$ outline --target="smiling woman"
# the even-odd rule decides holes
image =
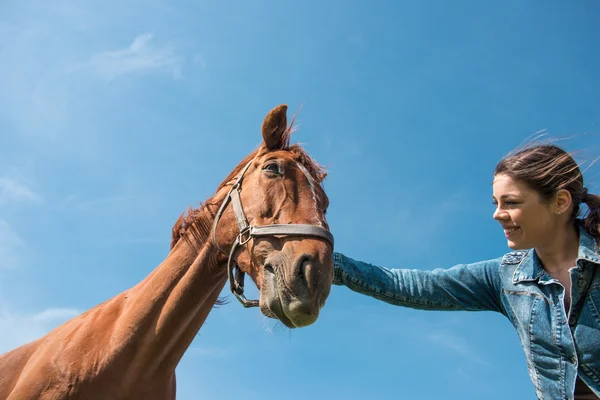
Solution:
[[[216,194],[202,206],[180,217],[172,231],[171,251],[163,262],[139,284],[69,321],[39,339],[0,356],[0,399],[18,400],[27,399],[161,399],[175,399],[175,369],[215,304],[229,274],[235,295],[244,300],[242,286],[233,274],[234,269],[251,277],[260,290],[259,306],[265,316],[278,319],[291,328],[307,326],[316,320],[329,294],[333,276],[332,259],[333,239],[324,216],[329,201],[320,184],[326,174],[299,145],[289,145],[291,126],[287,126],[286,105],[273,108],[265,118],[262,128],[263,144],[237,166],[218,188]]]
[[[600,263],[598,251],[600,236],[600,197],[589,193],[585,187],[582,172],[571,155],[555,145],[532,145],[506,157],[496,167],[493,181],[494,217],[502,226],[510,248],[516,250],[497,259],[430,271],[385,268],[354,260],[339,253],[334,253],[335,283],[395,305],[428,310],[445,310],[496,311],[506,316],[516,329],[525,352],[529,373],[539,399],[598,399],[600,388]],[[587,205],[587,213],[582,215],[582,204]]]

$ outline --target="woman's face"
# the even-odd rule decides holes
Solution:
[[[553,234],[557,228],[557,219],[552,205],[543,201],[538,193],[523,183],[515,180],[504,174],[494,176],[493,187],[493,199],[496,209],[493,216],[502,226],[510,248],[516,250],[543,247],[551,242]]]

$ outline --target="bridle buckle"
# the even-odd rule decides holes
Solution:
[[[252,227],[248,226],[240,231],[238,238],[239,245],[243,245],[247,244],[252,237],[252,235],[251,231]],[[245,237],[243,236],[248,235]]]

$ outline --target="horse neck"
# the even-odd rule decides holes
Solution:
[[[173,370],[197,334],[217,300],[218,296],[226,282],[227,278],[225,266],[217,261],[216,251],[208,239],[208,234],[199,236],[198,231],[190,232],[196,227],[192,226],[175,245],[164,261],[145,279],[127,292],[129,305],[123,313],[129,315],[126,322],[136,331],[139,347],[135,358],[148,368],[165,368],[166,372]],[[209,217],[205,208],[198,211],[206,213]]]

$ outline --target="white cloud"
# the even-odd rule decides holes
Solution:
[[[61,205],[62,208],[69,209],[74,209],[80,211],[89,211],[100,206],[104,207],[111,204],[121,203],[123,202],[132,200],[134,196],[126,195],[127,194],[110,196],[93,199],[84,200],[80,199],[77,194],[69,194],[64,200]]]
[[[23,183],[13,178],[0,177],[0,205],[2,205],[11,202],[15,202],[19,203],[24,202],[36,204],[40,204],[42,202],[42,198]]]
[[[167,72],[171,73],[174,78],[178,78],[181,74],[182,58],[176,54],[174,48],[170,45],[160,47],[153,44],[153,35],[149,33],[145,33],[137,36],[127,48],[99,53],[94,55],[86,62],[75,67],[74,70],[88,70],[98,74],[109,81],[121,76],[138,72],[151,70]]]
[[[194,64],[199,66],[204,69],[207,67],[207,63],[203,56],[200,54],[196,54],[193,58],[193,62]]]
[[[67,308],[50,308],[34,314],[23,314],[11,312],[5,305],[0,305],[0,354],[4,353],[17,347],[41,337],[54,328],[64,322],[80,314],[79,310]]]
[[[468,343],[465,338],[446,330],[439,331],[430,333],[424,336],[424,339],[437,346],[450,351],[463,357],[469,360],[470,362],[482,365],[489,365],[489,363],[478,355]]]
[[[466,361],[466,364],[460,365],[465,368],[474,365],[481,367],[489,367],[490,363],[480,355],[480,350],[468,341],[468,337],[463,332],[467,323],[457,315],[439,316],[433,319],[420,311],[402,322],[392,321],[385,325],[379,322],[387,318],[385,312],[374,311],[373,307],[363,309],[354,308],[350,311],[355,314],[368,315],[370,319],[365,321],[366,324],[379,326],[379,331],[395,337],[405,337],[425,349]],[[460,366],[456,363],[455,367]]]
[[[68,308],[51,308],[43,311],[37,314],[33,315],[31,319],[36,322],[43,323],[52,323],[56,321],[64,321],[69,319],[81,313],[77,310]]]
[[[17,268],[21,263],[21,258],[20,254],[25,250],[25,244],[21,238],[14,232],[8,223],[0,219],[0,269],[5,268]]]
[[[376,226],[380,231],[381,240],[393,241],[394,245],[400,244],[401,248],[415,250],[430,250],[431,242],[423,239],[437,240],[449,230],[457,217],[463,212],[468,202],[466,192],[448,193],[443,200],[432,201],[428,199],[421,199],[417,196],[412,198],[401,197],[393,200],[396,202],[392,205],[385,204],[381,209],[394,210],[387,219],[383,218],[378,219],[381,226]],[[413,193],[425,193],[429,190],[425,187],[412,188]],[[397,227],[402,227],[401,231],[397,233]]]

